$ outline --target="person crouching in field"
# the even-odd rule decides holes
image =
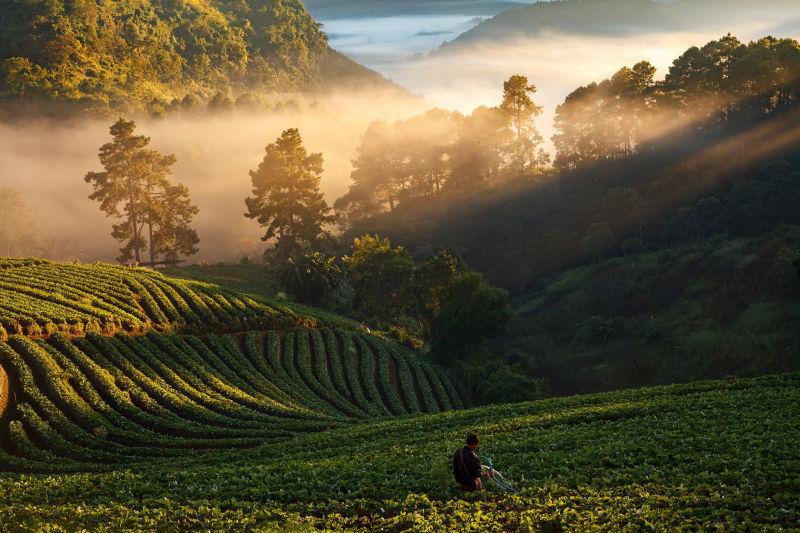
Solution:
[[[459,485],[460,490],[467,492],[473,492],[482,490],[482,477],[491,476],[491,473],[483,473],[480,461],[475,451],[479,443],[479,438],[476,434],[472,433],[467,436],[465,446],[457,450],[453,457],[453,470],[456,481]]]

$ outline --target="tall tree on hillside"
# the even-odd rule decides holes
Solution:
[[[323,226],[336,222],[336,218],[319,190],[323,166],[323,156],[319,153],[309,154],[303,146],[299,131],[293,128],[285,130],[277,140],[266,147],[266,154],[256,170],[250,172],[253,196],[245,199],[247,210],[246,217],[255,219],[268,230],[262,240],[277,239],[275,246],[279,259],[284,262],[297,249],[315,244],[327,234]]]
[[[173,155],[163,155],[155,150],[147,148],[151,138],[134,134],[136,123],[120,118],[110,129],[112,141],[103,145],[99,152],[99,159],[104,168],[104,172],[87,172],[85,182],[92,184],[94,191],[88,198],[99,202],[102,212],[118,221],[113,226],[112,237],[124,243],[118,261],[123,262],[134,260],[141,263],[142,254],[149,249],[149,262],[154,263],[158,254],[164,254],[167,259],[176,259],[181,252],[187,255],[196,253],[199,240],[195,231],[188,226],[198,210],[189,200],[188,189],[182,185],[172,185],[168,178],[176,159]]]
[[[31,245],[36,242],[36,224],[30,208],[20,193],[15,189],[8,187],[0,187],[0,255],[10,256],[15,255],[29,255],[33,250]]]
[[[556,110],[555,123],[556,133],[553,138],[556,151],[555,168],[569,169],[600,160],[624,157],[634,154],[644,139],[644,132],[648,129],[651,110],[654,104],[654,80],[655,69],[649,62],[641,62],[631,67],[623,67],[609,79],[579,88],[572,92]]]
[[[399,174],[395,176],[399,197],[403,200],[411,198],[431,197],[439,193],[450,176],[449,152],[455,139],[455,129],[462,116],[440,109],[433,109],[395,124],[396,135],[401,163]]]
[[[617,130],[620,136],[618,149],[625,156],[631,155],[640,141],[646,119],[646,115],[652,103],[652,91],[654,84],[655,67],[648,62],[643,61],[630,68],[624,67],[615,73],[610,80],[610,86],[613,97],[613,109],[614,119],[618,126]]]
[[[516,139],[512,149],[514,165],[521,174],[538,164],[542,164],[546,161],[544,152],[540,151],[537,158],[537,149],[543,141],[534,124],[534,120],[542,111],[542,107],[535,104],[532,97],[536,92],[536,86],[529,83],[527,77],[520,75],[512,75],[503,85],[504,94],[500,109],[507,117],[515,133]]]
[[[346,215],[349,220],[358,220],[381,212],[387,209],[393,210],[398,201],[397,192],[397,177],[400,173],[401,159],[399,152],[399,144],[395,139],[394,128],[384,121],[374,121],[368,127],[357,150],[357,157],[352,161],[353,167],[351,174],[352,183],[347,192],[334,203],[335,208]]]
[[[672,63],[662,85],[666,101],[677,105],[680,112],[690,119],[688,124],[718,112],[724,115],[731,107],[736,105],[735,98],[731,90],[731,68],[743,51],[744,45],[735,37],[729,34],[720,39],[711,41],[702,47],[691,47]]]
[[[608,83],[598,84],[594,82],[586,86],[580,87],[568,95],[563,103],[557,106],[554,123],[556,132],[552,138],[556,151],[554,166],[560,169],[574,169],[589,161],[594,161],[607,157],[607,140],[610,129],[605,112]]]

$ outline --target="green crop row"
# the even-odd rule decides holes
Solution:
[[[213,331],[222,333],[252,330],[315,328],[325,325],[356,330],[359,326],[333,314],[292,304],[272,302],[258,296],[237,294],[216,285],[167,277],[152,270],[99,264],[85,265],[52,263],[45,261],[17,261],[0,259],[0,268],[4,273],[0,281],[0,340],[14,334],[46,338],[57,332],[72,336],[81,336],[89,331],[110,335],[118,333],[142,334],[152,329],[198,334]]]
[[[0,345],[0,364],[9,370],[20,390],[14,399],[10,419],[0,422],[8,437],[0,440],[0,452],[19,458],[0,467],[23,469],[27,461],[35,472],[43,471],[41,464],[51,464],[57,470],[108,469],[214,453],[221,448],[242,449],[389,414],[402,414],[419,411],[417,404],[402,398],[416,388],[408,368],[411,360],[423,371],[431,366],[383,341],[359,335],[360,355],[353,350],[351,332],[297,329],[284,334],[251,332],[241,335],[179,336],[152,331],[145,336],[107,335],[89,332],[85,337],[72,339],[57,332],[43,340],[14,335]],[[362,386],[372,392],[373,404],[361,392]]]

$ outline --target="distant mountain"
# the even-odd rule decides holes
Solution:
[[[408,1],[386,0],[306,0],[305,5],[314,17],[320,20],[332,20],[336,19],[420,15],[449,15],[490,16],[505,10],[532,3],[537,0],[420,0]]]
[[[651,0],[555,0],[540,2],[502,12],[476,26],[443,46],[443,51],[478,42],[507,42],[522,38],[534,37],[546,32],[604,35],[619,35],[643,33],[653,31],[683,31],[707,28],[717,31],[734,31],[726,26],[732,23],[750,21],[754,15],[764,18],[774,18],[776,29],[781,28],[780,34],[793,33],[785,31],[784,22],[800,20],[800,3],[795,0],[764,0],[756,2],[749,0],[675,0],[671,2]],[[800,26],[794,24],[795,33]]]
[[[276,91],[311,90],[339,83],[387,83],[377,74],[332,51],[327,45],[327,37],[299,0],[268,2],[257,0],[109,0],[29,2],[22,0],[6,0],[0,13],[0,97],[6,100],[28,100],[70,102],[93,109],[158,109],[177,99],[207,100],[217,93],[234,97],[246,91]]]

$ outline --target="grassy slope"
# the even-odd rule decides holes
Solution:
[[[194,265],[183,267],[164,269],[160,271],[168,277],[208,284],[268,302],[272,305],[291,309],[300,315],[305,315],[316,317],[324,323],[332,324],[349,329],[362,329],[361,325],[350,319],[336,313],[294,302],[289,302],[277,296],[281,291],[280,285],[272,278],[263,265],[255,264],[245,265]]]
[[[258,296],[273,297],[280,291],[279,285],[270,278],[265,266],[256,264],[245,264],[243,265],[196,265],[174,268],[168,268],[161,271],[168,276],[181,279],[198,281],[215,284],[233,290]]]
[[[757,379],[709,382],[601,394],[403,418],[300,437],[291,443],[236,453],[222,453],[205,464],[186,467],[57,476],[0,475],[0,524],[31,531],[46,523],[77,529],[152,528],[299,529],[307,527],[438,530],[476,528],[483,530],[641,529],[758,527],[800,527],[800,458],[796,444],[800,436],[800,375],[794,374]],[[520,495],[506,496],[492,492],[479,498],[457,496],[448,477],[449,455],[467,431],[475,429],[483,435],[482,451],[492,456],[496,465],[522,488]]]
[[[727,373],[743,377],[800,369],[800,282],[784,254],[800,245],[800,232],[787,228],[756,239],[719,240],[641,255],[621,257],[564,271],[514,302],[518,315],[511,323],[507,340],[509,346],[536,355],[541,376],[547,378],[555,393],[567,393],[724,377]]]

